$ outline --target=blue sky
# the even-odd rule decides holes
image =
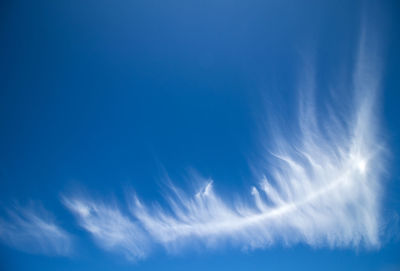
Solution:
[[[0,270],[292,270],[400,270],[399,192],[400,110],[399,45],[399,4],[393,1],[126,1],[9,1],[0,3]]]

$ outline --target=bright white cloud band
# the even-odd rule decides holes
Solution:
[[[190,194],[171,186],[173,193],[167,198],[168,206],[147,206],[134,196],[130,208],[131,212],[124,215],[116,206],[101,204],[82,198],[64,198],[64,204],[78,216],[80,225],[93,235],[94,239],[105,248],[119,250],[131,258],[144,257],[153,244],[160,244],[168,249],[178,249],[190,243],[199,242],[209,246],[218,246],[222,243],[229,243],[245,248],[263,247],[282,241],[285,245],[301,242],[313,246],[344,247],[380,247],[380,198],[382,194],[381,179],[383,147],[378,137],[378,125],[374,116],[376,95],[379,85],[379,71],[375,60],[369,57],[363,35],[360,44],[358,59],[353,75],[354,83],[347,87],[354,96],[345,100],[355,99],[348,112],[340,112],[331,104],[330,113],[318,118],[317,108],[310,100],[313,92],[310,80],[300,87],[304,100],[300,102],[299,123],[299,130],[295,140],[280,136],[274,138],[276,145],[269,158],[273,167],[267,169],[268,179],[264,178],[257,187],[251,189],[252,202],[244,195],[240,201],[228,202],[214,192],[211,181],[204,183],[204,187],[197,193]]]
[[[143,204],[135,195],[130,199],[129,212],[123,212],[117,205],[91,200],[85,197],[64,196],[62,200],[66,207],[75,214],[81,227],[91,234],[95,241],[105,250],[121,252],[131,259],[144,258],[153,246],[160,245],[170,250],[178,250],[190,243],[199,243],[213,248],[228,243],[247,249],[265,247],[279,242],[288,245],[301,242],[313,246],[344,247],[380,247],[380,235],[382,186],[380,177],[383,167],[383,148],[378,135],[379,129],[375,114],[375,101],[379,86],[379,68],[369,52],[362,35],[357,62],[353,74],[354,83],[348,87],[349,93],[353,93],[354,103],[347,105],[352,109],[344,112],[336,109],[334,102],[322,119],[317,107],[311,102],[313,90],[312,75],[307,75],[309,80],[300,86],[302,95],[298,123],[298,133],[292,138],[275,135],[273,139],[275,144],[267,158],[272,166],[265,170],[265,176],[256,187],[252,187],[248,194],[235,201],[228,201],[214,192],[212,181],[205,181],[202,189],[193,195],[171,186],[172,194],[166,198],[168,206]],[[70,244],[70,236],[52,222],[32,212],[21,215],[13,214],[10,222],[0,220],[0,238],[12,245],[19,247],[31,242],[39,242],[46,251],[53,250],[63,255],[68,252],[62,248]],[[198,177],[194,176],[194,182],[199,182]]]

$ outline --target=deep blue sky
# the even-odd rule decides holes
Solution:
[[[75,254],[67,257],[39,255],[22,252],[4,243],[0,243],[0,270],[7,270],[232,270],[291,270],[295,269],[328,270],[400,270],[400,248],[398,228],[379,250],[311,248],[306,245],[285,246],[275,245],[269,248],[244,252],[237,248],[183,252],[173,255],[158,250],[144,260],[132,263],[120,255],[107,252],[96,246],[87,233],[80,228],[60,200],[62,194],[84,189],[94,196],[123,199],[126,188],[132,188],[145,200],[160,200],[163,173],[167,172],[176,184],[186,187],[185,174],[193,168],[203,176],[213,178],[220,193],[245,190],[256,181],[250,165],[260,157],[260,125],[265,119],[266,107],[272,107],[285,123],[294,112],[299,72],[310,63],[316,66],[317,96],[323,100],[332,81],[351,80],[349,73],[354,62],[363,16],[376,30],[382,57],[382,82],[379,114],[385,140],[389,150],[385,183],[384,209],[392,223],[400,209],[399,159],[400,143],[400,75],[399,4],[394,1],[175,1],[76,1],[33,1],[5,0],[0,5],[0,203],[3,209],[15,203],[26,205],[33,201],[40,202],[75,239]]]

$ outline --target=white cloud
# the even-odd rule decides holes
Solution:
[[[195,241],[214,247],[224,243],[230,243],[245,249],[264,247],[277,243],[287,245],[302,243],[315,247],[379,248],[380,244],[382,182],[381,173],[384,167],[383,153],[384,148],[379,136],[379,126],[376,117],[375,101],[379,86],[379,66],[371,53],[371,48],[367,48],[363,31],[353,77],[354,82],[346,87],[347,97],[343,96],[340,107],[334,102],[322,110],[312,102],[316,93],[312,70],[306,74],[304,82],[299,86],[301,95],[296,133],[286,136],[277,132],[272,138],[274,145],[267,153],[268,167],[263,169],[264,176],[256,187],[252,187],[248,195],[242,195],[240,199],[230,200],[215,193],[212,180],[205,181],[202,189],[193,195],[171,186],[173,193],[167,197],[167,206],[156,205],[148,206],[135,197],[130,207],[131,215],[124,215],[117,206],[80,199],[64,199],[66,206],[76,214],[82,227],[88,231],[103,248],[120,251],[135,258],[145,257],[151,244],[160,244],[169,249],[178,249]],[[198,182],[199,177],[193,176],[193,182]]]
[[[379,70],[376,59],[371,58],[371,48],[366,48],[365,34],[363,31],[353,77],[354,81],[348,88],[344,103],[354,101],[348,105],[349,110],[340,111],[336,103],[330,104],[327,113],[312,103],[315,85],[311,70],[305,77],[304,81],[300,86],[301,99],[297,133],[286,136],[276,133],[273,137],[275,144],[269,151],[268,166],[265,170],[268,178],[263,178],[258,187],[252,187],[253,203],[247,203],[245,195],[241,201],[229,202],[218,195],[212,190],[212,182],[205,183],[204,189],[193,197],[174,188],[175,194],[167,199],[171,204],[165,209],[146,207],[137,200],[132,209],[135,216],[154,239],[168,247],[195,240],[211,245],[217,245],[224,240],[246,248],[264,247],[279,241],[289,244],[301,242],[313,246],[344,247],[356,248],[360,246],[375,248],[380,247],[380,207],[382,188],[380,175],[383,168],[382,154],[384,149],[378,135],[378,123],[375,117],[375,100],[379,85]]]
[[[9,245],[17,249],[30,253],[37,253],[49,255],[58,255],[65,256],[71,254],[72,245],[71,236],[53,221],[49,214],[43,209],[30,207],[28,208],[17,207],[8,210],[8,219],[0,219],[0,240]]]
[[[75,198],[73,199],[65,197],[63,199],[64,204],[75,214],[79,221],[80,226],[90,233],[94,239],[100,246],[109,251],[115,250],[124,254],[128,259],[133,260],[144,257],[147,253],[148,249],[148,244],[145,232],[127,216],[121,213],[117,206],[108,205],[82,198],[79,199]]]

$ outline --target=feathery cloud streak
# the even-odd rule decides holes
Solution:
[[[15,208],[7,210],[8,216],[8,220],[0,218],[0,240],[9,245],[19,250],[31,253],[40,254],[65,256],[70,255],[72,248],[72,242],[71,237],[68,233],[55,223],[47,211],[41,208],[29,208],[15,207]]]
[[[78,199],[72,199],[64,197],[63,200],[64,204],[78,217],[80,226],[90,233],[98,244],[105,249],[110,251],[115,250],[121,252],[129,259],[135,260],[135,259],[144,257],[148,249],[147,241],[145,234],[137,224],[132,221],[130,217],[122,214],[122,213],[116,206],[101,204],[103,203],[88,200]]]
[[[366,48],[365,31],[361,36],[358,57],[353,74],[353,84],[347,86],[348,92],[354,94],[354,103],[349,105],[350,111],[340,111],[332,103],[322,118],[316,105],[311,102],[313,91],[312,76],[301,87],[301,99],[299,108],[298,131],[295,139],[276,134],[274,138],[275,146],[269,153],[268,159],[270,165],[258,186],[251,189],[252,201],[245,196],[240,200],[228,201],[214,192],[212,181],[206,182],[201,190],[193,196],[174,187],[172,196],[167,197],[168,206],[148,206],[135,197],[130,205],[131,214],[125,216],[118,206],[101,204],[85,199],[74,199],[64,198],[65,205],[77,215],[81,226],[89,232],[101,246],[110,249],[122,250],[132,258],[143,258],[152,244],[160,244],[168,249],[178,248],[190,242],[200,242],[210,246],[216,246],[226,242],[245,248],[255,248],[264,247],[280,242],[288,245],[301,242],[314,247],[324,246],[331,247],[359,247],[376,248],[380,246],[380,205],[382,193],[381,173],[383,169],[382,155],[384,148],[378,135],[379,129],[375,114],[375,102],[379,84],[379,68],[376,60],[372,56],[371,48]]]

